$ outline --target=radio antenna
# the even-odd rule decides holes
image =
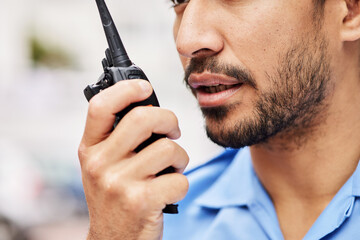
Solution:
[[[116,27],[104,0],[96,0],[96,2],[100,15],[103,26],[107,40],[110,51],[110,53],[114,67],[128,67],[132,65],[132,63],[128,56]]]

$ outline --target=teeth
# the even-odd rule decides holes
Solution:
[[[213,93],[217,92],[217,87],[216,86],[212,86],[208,88],[208,89],[210,93]]]
[[[228,89],[232,88],[237,85],[217,85],[215,86],[204,86],[203,89],[206,93],[215,93],[227,90]]]
[[[225,91],[227,89],[225,85],[221,85],[217,88],[221,91]]]

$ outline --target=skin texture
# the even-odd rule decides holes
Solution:
[[[313,96],[316,91],[316,81],[307,80],[313,76],[318,81],[319,76],[315,76],[317,72],[322,72],[323,78],[329,78],[330,73],[328,69],[317,71],[328,67],[321,58],[327,59],[326,52],[315,53],[321,44],[327,46],[327,40],[318,30],[313,21],[314,7],[311,0],[305,3],[295,3],[291,1],[271,1],[265,4],[261,1],[214,1],[217,3],[206,3],[202,1],[189,1],[182,16],[178,15],[179,29],[176,34],[177,44],[179,52],[183,54],[182,60],[184,67],[188,67],[185,57],[194,52],[198,54],[203,50],[203,55],[194,59],[216,57],[217,61],[225,65],[239,66],[252,74],[255,88],[249,84],[245,84],[236,96],[220,107],[224,108],[228,106],[233,110],[228,112],[225,121],[219,121],[208,112],[213,109],[203,108],[209,135],[217,142],[222,145],[236,147],[257,143],[282,130],[290,125],[295,114],[306,119],[296,121],[301,132],[305,123],[298,123],[307,121],[304,112],[310,114],[319,110],[312,108],[315,99],[307,104],[306,99]],[[259,122],[263,119],[273,120],[277,115],[279,119],[266,126],[260,126]],[[252,135],[253,141],[241,140],[244,135]],[[191,13],[206,6],[207,12]],[[297,67],[307,68],[303,70],[296,76]],[[291,9],[284,17],[283,9]],[[219,14],[222,18],[213,18],[212,14]],[[277,130],[271,130],[281,124],[285,125]],[[308,74],[313,66],[315,74]],[[306,87],[300,90],[301,81]],[[230,134],[235,132],[241,132],[236,136]],[[212,112],[220,112],[215,107]],[[316,67],[322,62],[325,66]],[[313,109],[306,109],[301,113],[306,106]],[[295,102],[301,100],[306,101],[303,103]],[[261,136],[264,131],[270,132]],[[232,24],[238,21],[242,24]],[[294,96],[300,97],[297,101]],[[186,21],[192,21],[188,25]],[[203,45],[200,41],[206,41]],[[224,136],[223,139],[216,136]],[[229,123],[224,126],[224,122]],[[296,131],[293,135],[297,136]],[[284,121],[287,116],[288,120]],[[206,31],[205,35],[202,31]]]
[[[226,126],[222,124],[232,113],[242,106],[242,101],[210,107],[203,106],[201,109],[207,121],[212,123],[207,128],[207,133],[210,139],[222,146],[236,148],[262,143],[275,135],[286,135],[287,139],[291,136],[300,145],[306,140],[305,131],[315,127],[320,121],[314,121],[315,118],[320,119],[320,114],[325,118],[327,104],[325,100],[326,96],[331,90],[331,74],[327,52],[327,41],[323,35],[319,26],[314,25],[311,33],[301,37],[297,42],[293,42],[289,49],[284,54],[280,55],[277,61],[279,65],[276,70],[276,75],[266,73],[267,77],[266,81],[271,83],[271,88],[264,91],[260,91],[255,80],[249,70],[216,61],[216,56],[197,58],[192,58],[185,75],[185,80],[191,88],[189,81],[192,72],[200,73],[207,71],[236,77],[243,84],[242,88],[248,85],[258,92],[259,99],[254,100],[252,114],[243,118],[237,118],[236,123]],[[196,94],[196,89],[192,88],[192,92]],[[283,148],[289,147],[284,143]]]
[[[210,137],[222,145],[237,146],[251,144],[251,152],[255,171],[272,199],[276,209],[281,229],[285,239],[302,239],[311,226],[336,193],[354,171],[360,156],[359,95],[360,85],[358,67],[359,45],[359,8],[358,1],[327,0],[322,11],[314,10],[314,5],[312,0],[296,1],[289,0],[271,1],[225,1],[191,0],[175,7],[177,17],[174,26],[174,36],[184,69],[192,68],[192,62],[208,58],[214,58],[222,65],[236,66],[251,73],[253,84],[246,84],[221,106],[213,109],[203,109],[207,129]],[[298,89],[297,84],[305,79],[303,73],[317,66],[316,62],[327,63],[324,67],[325,87],[318,101],[310,101],[311,111],[304,112],[292,121],[287,122],[285,128],[280,128],[262,139],[251,142],[252,139],[242,135],[250,125],[256,126],[255,122],[264,119],[258,117],[256,109],[260,101],[271,91],[276,94],[290,92]],[[303,52],[306,60],[296,68],[284,74],[284,63],[291,52]],[[297,93],[287,100],[288,105],[273,102],[268,109],[277,108],[288,114],[292,114],[298,108],[288,107],[294,102],[301,101],[306,95]],[[265,121],[265,129],[271,129],[272,121]],[[301,54],[294,54],[293,64],[301,58]],[[214,115],[214,110],[227,109],[222,114]],[[317,83],[321,82],[321,76],[312,79]],[[307,107],[303,105],[300,110]]]
[[[297,84],[307,75],[296,75],[298,69],[282,73],[289,53],[293,48],[305,53],[307,66],[298,70],[312,69],[319,61],[324,67],[324,89],[321,100],[309,103],[312,107],[298,116],[296,121],[288,121],[286,126],[251,146],[253,164],[257,174],[274,203],[281,229],[285,239],[301,239],[340,188],[354,171],[360,156],[360,104],[359,55],[360,21],[358,0],[326,0],[323,11],[315,11],[313,0],[211,0],[191,0],[175,6],[174,38],[184,68],[191,77],[190,62],[213,57],[218,63],[245,70],[253,81],[246,83],[219,107],[227,109],[220,117],[204,111],[206,126],[213,139],[224,145],[238,144],[239,122],[246,127],[248,119],[256,119],[256,109],[260,100],[269,93],[288,93],[289,89],[298,90]],[[89,240],[110,239],[161,239],[163,224],[161,211],[165,205],[180,200],[185,196],[188,186],[186,178],[181,174],[188,162],[188,156],[182,148],[170,140],[180,136],[177,120],[173,113],[165,109],[144,107],[134,109],[122,119],[115,130],[111,132],[116,113],[131,103],[146,99],[151,93],[151,88],[145,81],[133,80],[119,83],[103,91],[91,100],[84,135],[79,148],[79,157],[82,169],[84,187],[90,214]],[[141,142],[149,137],[152,132],[168,135],[168,139],[159,140],[135,155],[134,150]],[[177,169],[177,173],[155,177],[156,173],[171,165]],[[305,106],[300,104],[297,108],[290,107],[288,114]],[[302,54],[294,54],[292,59],[295,63]],[[315,86],[322,79],[318,76],[313,79]],[[280,104],[277,108],[283,111],[288,105]],[[295,92],[294,97],[303,96]],[[304,116],[309,116],[304,122]]]
[[[181,174],[188,163],[188,157],[185,151],[171,140],[180,137],[177,119],[173,113],[167,110],[153,107],[139,107],[132,110],[121,120],[115,130],[111,132],[115,118],[115,114],[131,103],[140,101],[150,97],[152,90],[150,84],[143,80],[132,80],[118,83],[95,96],[90,100],[88,115],[84,134],[79,149],[79,158],[81,164],[84,188],[89,210],[90,220],[89,240],[109,239],[113,240],[122,239],[161,239],[163,224],[162,210],[166,205],[181,200],[186,194],[188,187],[187,179]],[[162,139],[155,142],[136,154],[134,151],[139,144],[149,138],[152,132],[166,135],[169,139]],[[154,175],[171,165],[176,169],[176,173],[168,174],[158,177]]]

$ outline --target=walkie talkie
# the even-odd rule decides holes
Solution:
[[[103,90],[111,86],[120,81],[132,79],[143,79],[149,81],[143,71],[130,60],[124,47],[116,27],[104,0],[96,0],[97,5],[107,40],[109,48],[107,48],[105,52],[106,58],[102,59],[102,64],[104,72],[95,84],[90,85],[85,88],[84,93],[88,101],[102,90]],[[131,104],[122,111],[116,114],[116,119],[114,123],[114,128],[125,115],[132,109],[138,106],[151,106],[160,107],[154,91],[149,98],[143,101]],[[161,138],[165,137],[164,135],[152,134],[152,136],[141,144],[134,151],[138,152],[147,146]],[[163,210],[164,213],[174,214],[178,213],[178,205],[172,204],[166,206]],[[168,167],[156,175],[159,176],[168,173],[176,172],[173,167]]]

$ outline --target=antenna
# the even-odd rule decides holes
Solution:
[[[116,27],[104,0],[96,0],[96,2],[100,15],[103,26],[108,43],[110,51],[110,53],[114,67],[128,67],[132,65],[132,63],[128,56]]]

